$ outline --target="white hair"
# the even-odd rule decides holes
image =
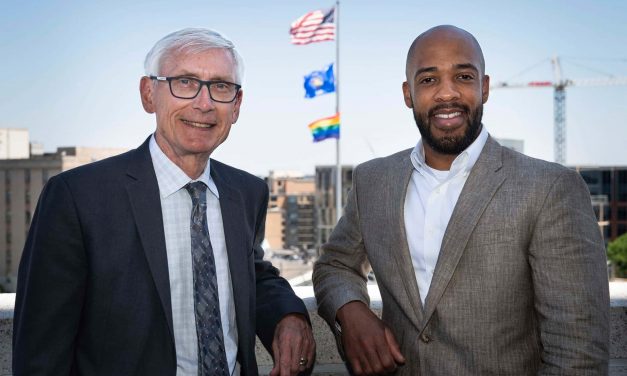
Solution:
[[[159,70],[164,59],[171,53],[176,52],[198,53],[214,48],[221,48],[230,51],[233,57],[235,64],[236,83],[241,84],[244,68],[242,58],[235,48],[234,44],[219,33],[213,30],[201,28],[186,28],[167,35],[158,41],[147,54],[144,63],[145,73],[147,76],[154,75],[159,75]]]

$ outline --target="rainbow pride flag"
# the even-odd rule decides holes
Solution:
[[[307,125],[312,133],[314,143],[324,140],[328,138],[334,138],[339,139],[340,135],[340,114],[336,113],[334,116],[326,117],[318,120]]]

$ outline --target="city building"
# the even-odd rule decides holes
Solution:
[[[591,194],[592,203],[605,239],[606,243],[615,239],[619,236],[627,232],[627,166],[589,167],[576,166],[572,168],[579,172],[587,184]]]
[[[496,141],[501,145],[508,148],[518,152],[524,154],[524,140],[514,139],[496,138]]]
[[[3,128],[0,131],[0,159],[25,159],[29,158],[29,133],[27,129]]]
[[[315,171],[315,189],[317,228],[316,249],[320,249],[320,246],[327,241],[337,221],[336,216],[336,166],[316,166]],[[348,192],[352,185],[352,180],[353,166],[342,166],[341,177],[342,175],[342,207],[345,206]]]
[[[42,155],[28,155],[29,145],[24,146],[27,154],[25,159],[0,159],[0,198],[0,212],[5,213],[4,219],[0,221],[0,286],[4,292],[15,292],[19,263],[32,217],[40,194],[45,184],[49,178],[63,171],[126,151],[126,149],[70,147],[58,148],[55,153],[46,153]],[[15,156],[15,148],[11,146],[9,155]],[[0,130],[0,144],[2,141],[2,130]],[[23,137],[18,139],[23,143]],[[22,151],[22,145],[19,150]]]
[[[314,205],[315,201],[315,183],[313,177],[294,172],[271,171],[266,179],[270,193],[266,223],[266,240],[270,250],[292,249],[302,251],[306,251],[314,248],[316,237],[316,225]]]

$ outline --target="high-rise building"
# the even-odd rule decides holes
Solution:
[[[266,221],[266,240],[270,248],[275,250],[284,249],[296,249],[304,251],[314,248],[316,237],[314,201],[315,197],[315,183],[313,177],[301,174],[303,173],[271,171],[266,180],[270,191],[270,196]]]
[[[320,249],[320,246],[326,242],[336,224],[336,187],[335,183],[336,179],[336,166],[316,166],[315,170],[316,172],[315,180],[317,229],[316,249]],[[342,207],[345,206],[348,192],[352,185],[352,180],[353,166],[342,166],[341,177],[342,175]]]
[[[7,292],[15,291],[19,263],[32,217],[34,213],[39,196],[45,184],[49,178],[63,171],[110,156],[122,153],[126,149],[65,147],[58,148],[57,152],[48,154],[28,156],[24,159],[0,159],[0,213],[4,213],[4,217],[0,222],[0,287]],[[29,151],[28,144],[25,151]]]
[[[606,242],[614,240],[619,236],[627,232],[627,166],[589,167],[584,167],[578,166],[573,168],[579,172],[587,184],[591,194],[592,203],[603,233]]]

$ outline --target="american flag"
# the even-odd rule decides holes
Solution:
[[[302,16],[292,23],[290,30],[292,44],[302,45],[317,42],[331,40],[335,40],[335,33],[334,14],[335,8],[332,8],[327,11],[318,10],[310,12]]]

